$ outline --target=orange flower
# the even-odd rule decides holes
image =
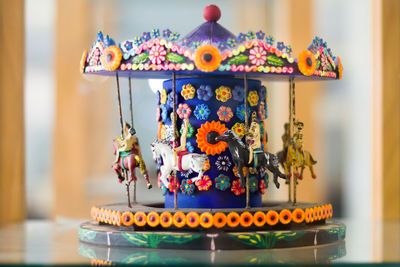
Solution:
[[[105,70],[112,71],[116,70],[120,65],[122,57],[122,54],[120,49],[116,46],[108,46],[104,51],[102,56],[101,57],[101,62]]]
[[[198,226],[200,222],[200,219],[198,213],[194,212],[189,212],[186,216],[186,224],[191,227],[194,228]]]
[[[295,223],[302,223],[304,221],[305,217],[305,215],[304,210],[300,209],[301,208],[296,208],[292,213],[293,217],[294,218],[292,218]]]
[[[238,213],[236,212],[230,212],[227,217],[227,224],[231,227],[235,227],[239,225],[240,221],[240,217]]]
[[[279,220],[279,214],[274,210],[269,210],[266,215],[266,221],[268,224],[268,225],[272,226],[277,224]]]
[[[306,208],[305,215],[305,219],[306,223],[312,223],[313,221],[313,210],[309,208]]]
[[[265,226],[264,225],[266,221],[266,216],[264,212],[260,211],[259,211],[255,213],[253,217],[254,217],[254,224],[259,227]]]
[[[172,216],[170,212],[163,212],[160,216],[160,222],[161,226],[167,228],[171,226],[172,224]]]
[[[146,220],[147,218],[145,213],[140,211],[138,212],[134,215],[135,217],[135,221],[137,226],[142,226],[146,225]]]
[[[84,71],[86,63],[87,53],[88,55],[87,50],[84,50],[84,51],[81,58],[80,65],[80,73],[84,73]]]
[[[214,221],[214,226],[218,228],[221,228],[225,226],[227,222],[227,218],[225,214],[221,212],[218,212],[214,214],[213,223]]]
[[[210,169],[210,162],[208,158],[207,159],[204,164],[203,171],[205,172]]]
[[[307,76],[309,76],[313,74],[316,68],[316,61],[314,56],[313,53],[308,50],[305,50],[301,52],[298,59],[298,67],[301,73]]]
[[[195,64],[198,69],[204,72],[211,72],[216,70],[219,66],[221,62],[221,55],[218,49],[215,47],[211,45],[205,45],[198,47],[198,48],[195,53]]]
[[[337,57],[339,63],[338,68],[339,75],[338,79],[340,80],[342,77],[343,68],[342,65],[341,61],[339,57]]]
[[[209,212],[205,212],[200,215],[200,225],[205,228],[210,228],[213,224],[213,215]]]
[[[240,216],[240,225],[244,227],[248,227],[252,225],[253,223],[253,215],[249,212],[245,211],[247,212],[243,212]]]
[[[134,222],[134,217],[132,213],[133,212],[127,211],[122,214],[122,221],[123,225],[127,226],[131,226]]]
[[[202,152],[204,152],[208,155],[212,155],[219,154],[224,151],[225,151],[228,146],[226,142],[220,141],[219,142],[215,141],[215,137],[223,134],[227,129],[223,123],[212,121],[211,123],[207,122],[201,126],[198,130],[196,135],[197,139],[196,139],[198,146]]]
[[[182,212],[176,212],[175,214],[174,212],[173,219],[173,223],[176,227],[180,228],[184,226],[186,223],[186,217],[184,213]]]
[[[160,222],[160,218],[157,212],[150,212],[147,216],[147,221],[149,226],[154,227],[158,226],[158,225]]]
[[[292,219],[292,215],[290,211],[291,210],[285,209],[281,210],[281,211],[279,215],[279,219],[282,224],[286,224],[290,223]]]

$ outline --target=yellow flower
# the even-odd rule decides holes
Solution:
[[[259,97],[257,91],[250,91],[248,95],[248,100],[250,104],[250,106],[256,106],[258,103]]]

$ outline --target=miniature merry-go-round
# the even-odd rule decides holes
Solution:
[[[127,202],[122,204],[93,206],[91,212],[92,221],[81,225],[78,238],[84,243],[125,247],[218,250],[286,248],[327,244],[344,240],[345,225],[330,220],[333,211],[331,203],[303,203],[297,201],[296,190],[305,168],[309,168],[312,178],[316,178],[313,167],[316,161],[303,147],[303,123],[296,118],[295,105],[295,81],[308,80],[341,79],[342,67],[339,57],[335,56],[322,39],[316,37],[308,48],[294,58],[291,47],[260,31],[243,33],[235,35],[217,23],[221,13],[218,7],[211,5],[204,9],[205,22],[183,38],[177,33],[165,30],[154,29],[150,32],[144,32],[142,36],[116,44],[112,39],[99,33],[96,41],[88,51],[84,51],[81,62],[81,73],[115,76],[121,128],[121,135],[114,139],[114,158],[113,169],[119,181],[126,186]],[[157,93],[158,108],[155,116],[160,127],[154,130],[156,141],[141,149],[150,149],[158,166],[158,182],[160,191],[165,197],[165,203],[146,204],[137,201],[135,168],[139,169],[150,190],[151,185],[133,124],[132,100],[130,104],[131,115],[128,123],[122,118],[119,78],[128,78],[130,100],[132,92],[132,79],[145,79],[154,78],[167,79]],[[268,114],[267,90],[261,81],[280,80],[289,81],[289,119],[282,137],[284,149],[276,154],[269,152],[266,126]],[[267,189],[270,178],[273,186],[279,187],[285,184],[289,187],[288,202],[262,202],[262,196]]]

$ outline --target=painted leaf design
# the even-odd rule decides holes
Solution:
[[[277,232],[276,237],[278,240],[291,241],[295,240],[301,237],[306,233],[304,232],[298,232],[286,233],[282,232],[284,233],[278,233]]]
[[[153,233],[145,234],[125,233],[121,233],[122,236],[128,241],[136,246],[145,247],[157,248],[158,247],[160,243],[164,242],[165,243],[182,244],[191,241],[200,237],[200,235],[194,235],[188,234],[178,235],[156,234]]]
[[[79,239],[83,239],[92,240],[96,237],[96,232],[94,231],[89,230],[80,228],[78,232]]]
[[[231,238],[236,240],[246,245],[259,248],[266,248],[266,244],[264,239],[262,235],[254,233],[240,233],[238,234],[234,233],[230,233],[229,235]]]
[[[143,63],[148,60],[149,56],[148,52],[144,52],[132,58],[132,62],[135,64],[139,64]]]
[[[240,54],[230,59],[227,63],[230,65],[238,65],[246,63],[248,60],[248,56],[243,54]]]
[[[167,54],[166,57],[167,60],[173,63],[184,63],[186,60],[187,59],[183,56],[173,52],[171,52]]]
[[[275,55],[271,55],[267,56],[267,61],[270,65],[275,66],[284,66],[285,64],[286,63],[282,59]]]

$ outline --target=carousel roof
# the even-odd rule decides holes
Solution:
[[[342,75],[342,66],[340,60],[321,38],[315,37],[308,48],[300,53],[297,58],[293,58],[291,46],[275,40],[271,35],[267,35],[261,31],[255,32],[240,33],[236,36],[217,22],[220,17],[220,11],[218,7],[211,5],[204,9],[204,16],[206,21],[184,37],[180,39],[180,34],[166,29],[162,31],[154,29],[150,32],[145,32],[140,36],[116,44],[108,35],[104,37],[101,31],[97,34],[96,41],[89,50],[85,50],[82,56],[80,69],[82,73],[87,73],[110,76],[114,76],[118,72],[119,76],[138,78],[169,78],[173,72],[179,75],[218,75],[241,76],[246,75],[263,79],[271,79],[286,80],[290,77],[312,80],[331,79],[340,79]]]

